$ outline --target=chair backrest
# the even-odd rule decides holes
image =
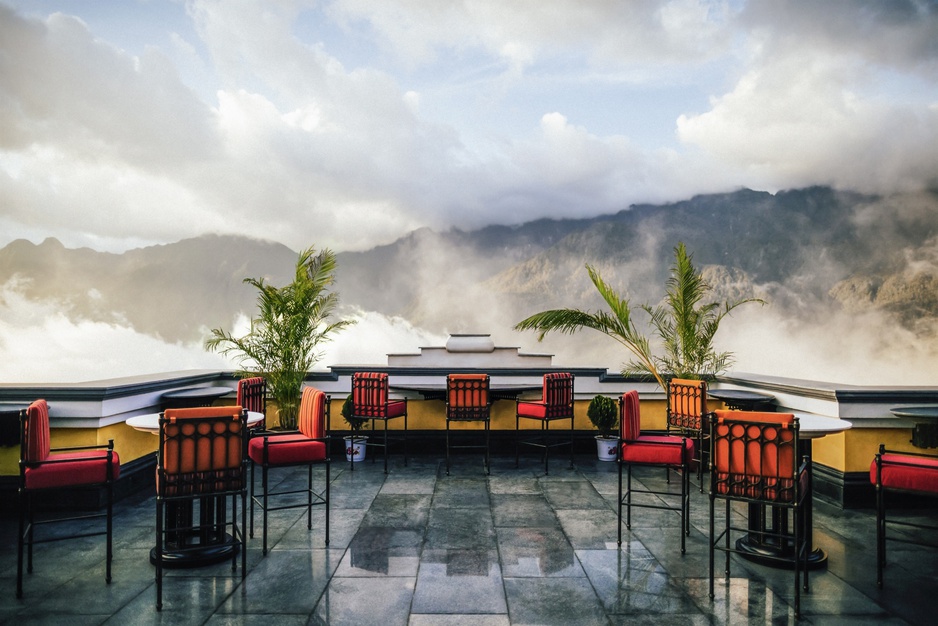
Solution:
[[[623,394],[619,401],[620,415],[620,438],[627,441],[638,439],[641,433],[640,424],[640,406],[639,395],[636,390],[631,390]]]
[[[387,412],[387,408],[389,392],[388,387],[388,374],[384,372],[354,372],[352,380],[352,415],[360,417],[384,417]]]
[[[328,429],[327,418],[329,407],[326,393],[314,387],[304,387],[302,393],[298,419],[298,429],[307,437],[314,439],[325,438]]]
[[[755,500],[786,503],[795,501],[798,495],[797,465],[798,422],[793,414],[719,410],[711,417],[712,457],[711,488],[714,493]]]
[[[21,459],[27,464],[40,462],[46,460],[50,456],[51,444],[48,405],[44,399],[40,399],[31,403],[25,411],[22,418],[21,447]]]
[[[447,394],[446,399],[447,419],[454,420],[484,420],[489,418],[490,395],[489,390],[489,374],[449,374],[447,378]]]
[[[262,377],[251,377],[239,380],[237,391],[237,397],[236,404],[251,412],[256,412],[266,414],[266,391],[267,387],[266,380]]]
[[[244,474],[246,459],[246,412],[239,406],[224,406],[181,409],[167,409],[160,418],[160,436],[157,471],[157,494],[164,497],[213,494],[242,490],[246,484]]]
[[[567,372],[553,372],[544,374],[542,400],[546,408],[546,418],[569,416],[573,415],[573,406],[574,374]]]
[[[669,381],[667,421],[669,427],[692,430],[699,430],[707,427],[703,422],[703,416],[707,414],[706,382],[702,380],[676,379]]]

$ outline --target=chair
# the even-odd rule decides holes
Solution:
[[[450,449],[485,448],[484,465],[486,474],[490,473],[489,439],[490,435],[490,417],[491,397],[489,387],[489,374],[449,374],[447,378],[446,411],[446,474],[450,475]],[[451,446],[450,441],[450,422],[470,422],[481,420],[484,424],[484,445],[465,445]]]
[[[705,461],[704,456],[707,452],[704,442],[707,436],[707,386],[704,380],[673,379],[669,382],[668,395],[667,420],[667,432],[676,431],[681,434],[695,439],[695,456],[693,460],[697,467],[697,475],[700,492],[704,492],[703,471]]]
[[[797,618],[801,615],[800,603],[801,575],[805,575],[803,589],[808,592],[808,560],[810,549],[806,515],[807,499],[811,497],[809,461],[800,455],[798,421],[794,414],[732,411],[719,410],[710,416],[711,451],[710,493],[709,596],[714,597],[714,554],[717,549],[725,553],[725,575],[730,578],[730,553],[748,554],[739,548],[739,541],[731,547],[731,534],[746,532],[748,537],[764,543],[767,539],[786,549],[779,551],[794,570],[794,607]],[[732,502],[743,502],[753,505],[771,506],[780,515],[792,515],[792,533],[777,529],[755,531],[750,527],[734,526]],[[717,499],[725,502],[724,527],[718,536],[715,530],[715,506]],[[753,532],[758,532],[759,537],[750,537]]]
[[[263,414],[265,419],[250,427],[251,434],[266,431],[266,412],[267,390],[266,380],[262,377],[241,378],[238,383],[236,404],[241,407],[250,412],[255,412]]]
[[[403,433],[400,440],[404,449],[404,455],[405,467],[407,463],[406,445],[407,429],[407,399],[393,400],[389,399],[388,374],[383,372],[355,372],[352,379],[352,398],[350,418],[368,420],[372,420],[372,438],[369,445],[384,447],[384,472],[388,474],[388,449],[389,445],[388,428],[388,420],[404,417],[404,424]],[[384,443],[378,443],[374,441],[375,421],[384,421]],[[354,471],[354,463],[350,466]]]
[[[156,475],[156,546],[153,558],[156,568],[156,610],[162,610],[162,584],[165,553],[171,551],[176,555],[205,551],[208,546],[217,544],[230,547],[233,571],[237,570],[237,553],[241,552],[241,576],[243,581],[246,573],[246,553],[243,529],[246,524],[247,462],[246,412],[239,406],[166,409],[161,417]],[[198,522],[193,514],[196,501],[199,505]],[[241,520],[238,524],[238,500],[241,500]],[[231,506],[231,522],[227,521],[228,501]],[[229,526],[231,530],[230,545],[226,532]],[[181,511],[190,512],[187,520]]]
[[[640,405],[638,392],[633,390],[624,394],[620,399],[620,437],[618,459],[618,545],[622,544],[622,508],[626,508],[626,527],[631,529],[631,507],[669,510],[679,512],[681,519],[681,554],[685,553],[687,536],[690,531],[689,508],[689,475],[688,468],[694,453],[694,441],[685,437],[666,435],[642,435],[640,427]],[[681,477],[680,499],[678,505],[658,504],[657,500],[637,502],[632,502],[632,494],[644,494],[659,498],[664,502],[669,498],[675,498],[674,492],[636,489],[632,485],[632,466],[667,467],[678,470]],[[623,467],[627,470],[627,487],[623,496]]]
[[[19,531],[17,538],[17,566],[16,597],[22,599],[24,547],[27,553],[27,572],[31,574],[33,567],[33,545],[61,540],[106,535],[106,558],[105,581],[111,583],[113,508],[113,487],[120,474],[120,460],[111,440],[105,445],[51,448],[48,404],[44,399],[33,401],[20,415]],[[38,519],[36,499],[47,494],[60,496],[79,487],[105,489],[106,512],[64,517],[56,516]],[[39,539],[35,538],[35,528],[43,524],[105,518],[105,530],[83,532],[62,536],[50,536]]]
[[[548,474],[549,451],[551,447],[570,446],[570,469],[574,464],[574,451],[573,447],[574,431],[574,412],[573,403],[574,375],[570,373],[555,373],[546,373],[543,378],[543,388],[541,400],[527,401],[518,400],[516,404],[516,468],[520,462],[519,445],[525,445],[543,448],[545,473]],[[541,435],[540,439],[535,441],[520,441],[520,419],[531,419],[540,423]],[[570,423],[569,439],[550,441],[549,425],[553,420],[569,419]]]
[[[938,496],[938,457],[914,452],[900,452],[888,450],[881,444],[878,452],[875,456],[870,468],[870,480],[876,487],[877,586],[883,587],[883,570],[886,564],[886,540],[929,547],[938,548],[938,542],[916,539],[914,535],[909,533],[887,537],[886,492],[905,493],[915,496]],[[938,527],[900,518],[893,518],[888,521],[894,527],[926,530],[926,536],[933,537]]]
[[[268,512],[294,508],[305,508],[307,512],[307,528],[312,529],[312,506],[325,504],[325,544],[329,545],[329,490],[330,486],[329,427],[329,408],[331,398],[321,391],[312,387],[305,387],[302,394],[298,419],[298,430],[263,434],[253,437],[248,444],[248,455],[252,462],[251,468],[250,537],[254,535],[254,506],[256,502],[263,512],[263,554],[267,554],[268,536]],[[270,468],[286,467],[303,466],[308,467],[306,488],[273,492],[269,490],[268,476]],[[325,484],[323,492],[313,491],[313,466],[319,464],[325,465]],[[305,502],[290,501],[275,507],[269,506],[269,498],[295,494],[306,494]],[[258,464],[262,469],[262,495],[260,500],[255,495],[255,468]]]

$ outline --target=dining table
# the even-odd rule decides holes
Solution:
[[[749,507],[748,535],[737,539],[736,546],[742,557],[754,562],[774,567],[793,567],[792,554],[794,547],[794,539],[790,531],[789,520],[785,509],[753,504]],[[826,567],[828,556],[825,551],[813,544],[813,440],[851,429],[852,424],[846,420],[818,415],[794,412],[799,424],[799,458],[808,457],[808,494],[805,500],[804,527],[810,550],[808,557],[808,568],[815,569]]]
[[[163,393],[160,397],[163,408],[186,408],[211,406],[216,400],[234,393],[234,390],[228,387],[220,387],[204,386],[202,387],[192,387],[173,390]]]
[[[5,402],[0,402],[0,446],[5,447],[20,445],[20,416],[21,412],[29,407],[29,402]]]
[[[914,423],[910,442],[914,446],[920,448],[931,448],[938,447],[938,404],[928,404],[915,406],[895,407],[889,410],[894,416],[911,419]]]
[[[173,532],[172,528],[191,528],[195,513],[191,502],[172,502],[168,514],[169,540],[161,559],[163,566],[169,568],[191,568],[217,563],[231,558],[237,545],[229,534],[225,532],[226,520],[215,513],[224,516],[225,507],[212,496],[201,499],[199,503],[199,526],[208,530],[201,532]],[[150,413],[129,417],[125,423],[136,430],[158,435],[160,431],[160,418],[163,413]],[[250,427],[264,421],[264,414],[259,412],[248,412],[246,425]],[[150,562],[155,564],[157,550],[155,546],[150,553]]]
[[[732,389],[708,388],[707,393],[708,397],[712,397],[721,400],[731,410],[756,411],[774,411],[775,397],[771,395],[748,390]]]
[[[526,393],[540,392],[543,388],[543,383],[532,384],[490,382],[489,391],[492,400],[513,400]],[[444,381],[437,383],[389,384],[389,389],[397,391],[420,393],[424,400],[435,400],[446,401],[447,383]]]

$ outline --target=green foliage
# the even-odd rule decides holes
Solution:
[[[515,330],[537,330],[539,342],[550,332],[572,334],[584,328],[596,330],[620,342],[632,356],[632,360],[623,366],[622,374],[652,376],[663,389],[667,389],[663,375],[693,378],[710,378],[727,369],[732,362],[730,352],[716,353],[712,342],[722,319],[738,306],[747,302],[765,303],[755,297],[730,302],[701,304],[711,291],[711,287],[695,269],[683,243],[679,243],[675,250],[675,261],[666,285],[667,293],[663,306],[652,307],[646,304],[639,307],[647,313],[664,350],[664,356],[654,356],[649,340],[636,326],[632,316],[633,308],[629,300],[621,297],[606,283],[592,266],[586,265],[591,280],[608,307],[608,311],[584,311],[577,309],[556,309],[537,313],[516,324]]]
[[[617,402],[608,396],[596,395],[591,400],[587,410],[587,415],[591,422],[600,432],[603,437],[611,437],[614,430],[618,424],[618,409]]]
[[[352,394],[349,394],[343,403],[341,410],[341,413],[344,419],[348,424],[353,432],[357,432],[363,429],[368,419],[356,418],[351,417],[352,407]]]
[[[266,378],[272,396],[279,406],[281,427],[296,428],[302,385],[310,369],[322,356],[320,345],[330,339],[332,334],[354,323],[350,320],[330,322],[338,303],[338,294],[327,291],[334,281],[336,263],[335,254],[326,248],[318,253],[311,247],[299,253],[293,282],[283,287],[270,286],[263,278],[247,278],[243,281],[254,286],[258,292],[258,313],[251,321],[248,333],[239,338],[221,329],[212,329],[211,336],[205,343],[206,348],[218,351],[226,355],[235,354],[240,369],[236,374],[243,377],[258,375]]]

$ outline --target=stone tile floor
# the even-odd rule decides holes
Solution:
[[[231,572],[230,562],[194,569],[168,571],[164,584],[164,609],[155,612],[154,571],[147,558],[154,539],[155,499],[147,492],[119,501],[115,513],[113,583],[104,584],[103,537],[37,545],[33,573],[26,576],[23,600],[15,599],[16,552],[14,519],[0,518],[0,624],[288,624],[422,625],[587,624],[701,624],[794,623],[792,573],[734,558],[729,584],[718,573],[715,600],[708,598],[708,497],[692,489],[692,529],[684,557],[679,552],[679,518],[673,512],[635,509],[631,531],[625,530],[621,550],[616,544],[616,465],[578,456],[575,470],[557,459],[547,477],[536,458],[523,459],[519,469],[508,458],[494,458],[491,476],[484,476],[479,458],[458,456],[448,477],[438,456],[417,456],[406,468],[399,458],[393,459],[390,474],[384,475],[381,463],[333,463],[331,542],[324,545],[323,508],[314,509],[313,531],[307,530],[302,510],[271,512],[270,551],[262,555],[259,529],[248,545],[246,580]],[[811,593],[802,596],[803,624],[935,624],[938,616],[938,551],[891,543],[885,590],[875,587],[874,515],[871,510],[843,510],[819,500],[815,506],[815,544],[830,554],[827,568],[811,572]],[[663,487],[663,471],[637,471],[643,483]],[[272,480],[303,481],[302,470],[283,470]]]

